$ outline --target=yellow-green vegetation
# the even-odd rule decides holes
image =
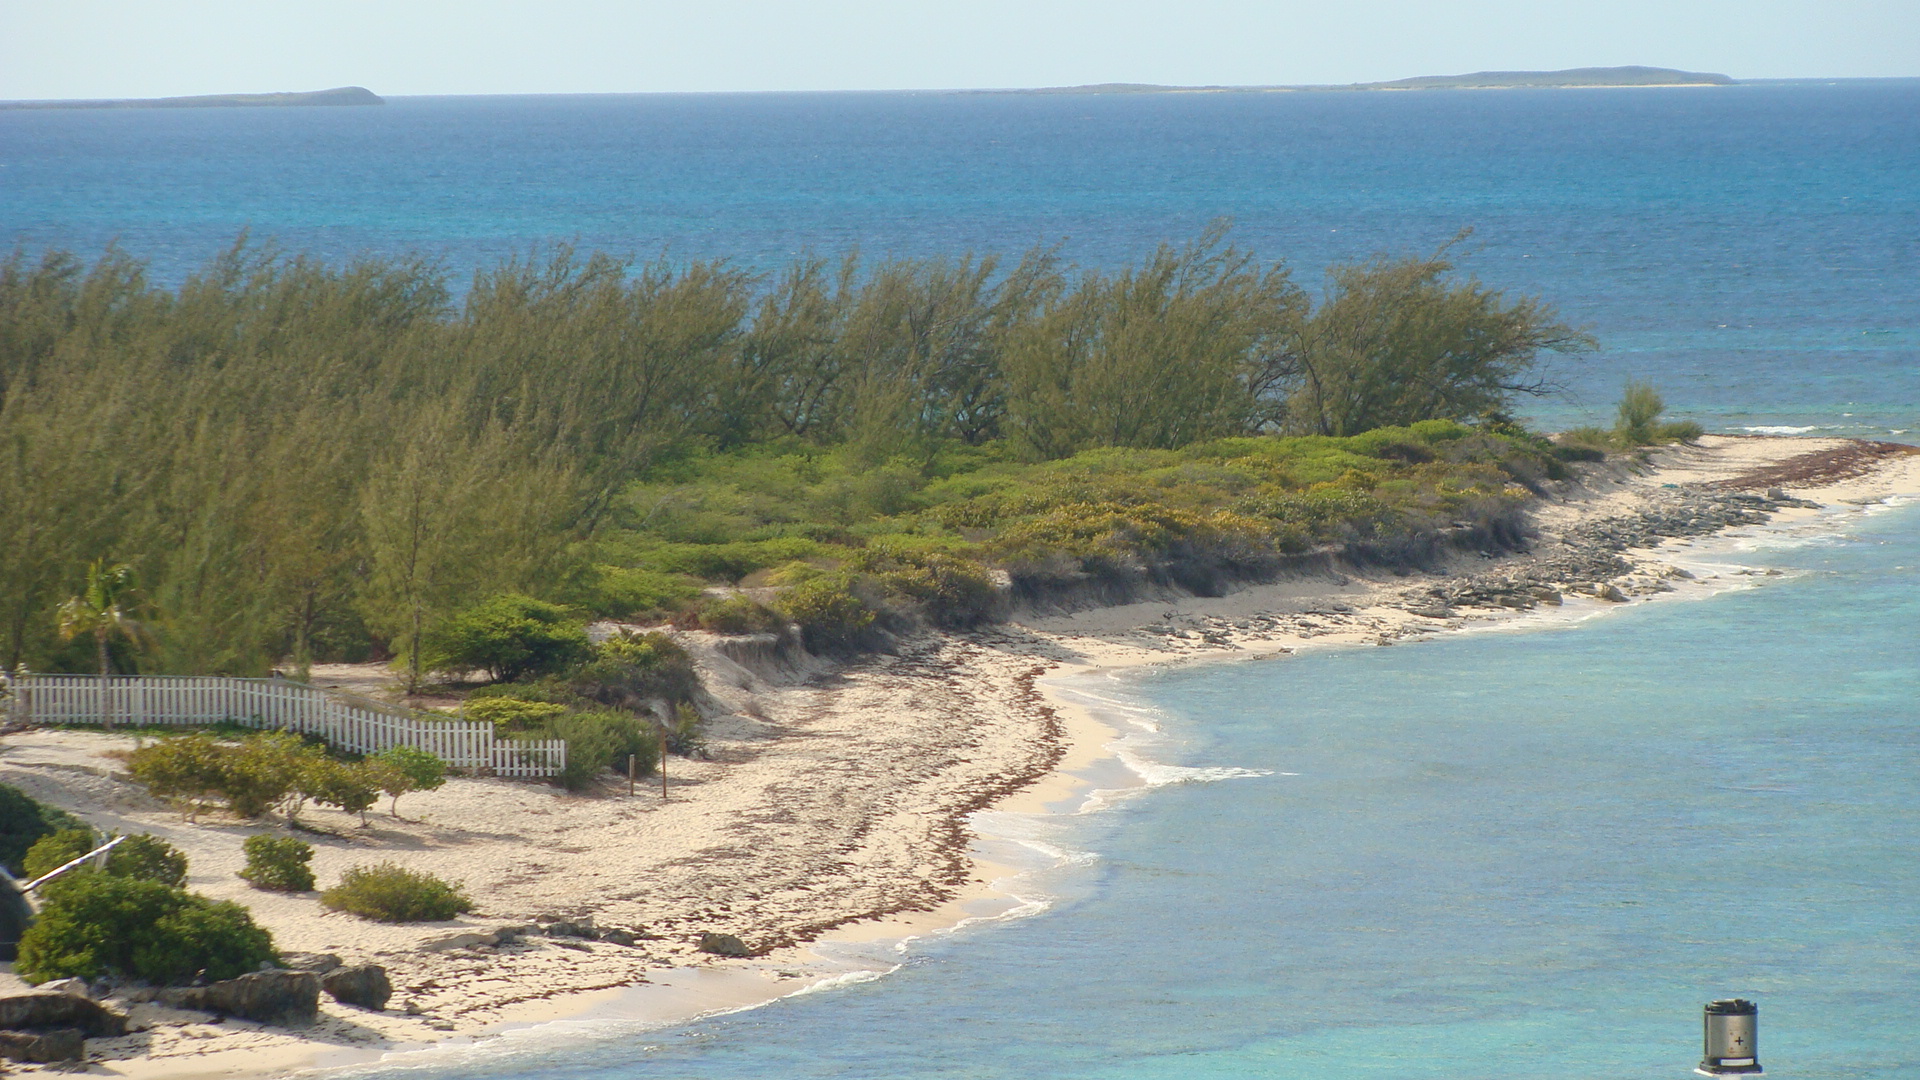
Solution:
[[[993,576],[1004,572],[1015,599],[1043,599],[1051,589],[1103,582],[1115,598],[1145,583],[1170,583],[1202,594],[1273,572],[1288,557],[1328,543],[1386,548],[1463,518],[1499,519],[1560,466],[1553,447],[1508,425],[1434,420],[1352,436],[1254,436],[1211,440],[1177,449],[1103,448],[1048,462],[1025,462],[1006,445],[946,445],[921,467],[865,465],[849,451],[822,452],[792,441],[726,453],[691,454],[646,472],[613,506],[600,557],[637,566],[676,568],[692,581],[766,588],[770,606],[802,628],[811,649],[860,649],[876,627],[918,621],[961,628],[1000,617],[1007,602]],[[715,601],[706,610],[735,613],[745,600]]]
[[[329,909],[348,912],[373,921],[393,923],[441,921],[472,910],[473,905],[463,888],[427,873],[409,870],[391,862],[371,866],[351,868],[344,872],[340,883],[322,892],[321,903]]]
[[[295,837],[277,837],[257,833],[243,841],[245,865],[237,874],[256,888],[269,891],[300,892],[312,890],[315,880],[310,865],[313,854],[312,845]]]
[[[277,807],[292,820],[308,800],[363,816],[383,792],[396,798],[409,791],[434,789],[444,782],[446,765],[432,754],[410,748],[356,760],[333,756],[322,746],[284,732],[249,735],[236,740],[224,740],[207,731],[166,736],[132,751],[127,759],[130,774],[154,795],[182,803],[192,818],[219,800],[237,817],[254,819]]]
[[[575,616],[670,617],[727,631],[768,626],[767,610],[800,619],[812,640],[848,649],[895,616],[960,626],[995,615],[989,570],[1010,572],[1018,589],[1062,575],[1146,572],[1200,588],[1316,542],[1378,538],[1506,495],[1502,474],[1542,469],[1542,451],[1483,422],[1520,395],[1547,390],[1532,368],[1541,351],[1580,351],[1593,344],[1533,297],[1510,298],[1456,273],[1445,252],[1334,268],[1317,303],[1284,266],[1233,248],[1219,228],[1115,271],[1074,268],[1043,248],[1010,263],[970,255],[874,263],[809,257],[766,277],[720,262],[630,264],[564,250],[481,272],[457,300],[444,273],[425,259],[374,259],[336,267],[239,244],[176,288],[156,287],[135,258],[114,250],[90,266],[62,252],[0,260],[0,666],[45,670],[256,674],[322,659],[399,658],[413,686],[437,666],[511,678],[564,669],[566,659],[464,649],[500,627],[483,604],[510,604],[505,623],[557,625],[527,604],[559,605]],[[131,606],[95,586],[138,581],[140,634],[126,634]],[[701,590],[739,582],[790,591],[718,602]]]

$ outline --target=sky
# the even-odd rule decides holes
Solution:
[[[135,97],[364,86],[387,95],[986,88],[1117,82],[1230,85],[1340,83],[1487,70],[1647,64],[1755,78],[1920,76],[1920,0],[1178,0],[690,0],[540,0],[0,0],[0,99]]]

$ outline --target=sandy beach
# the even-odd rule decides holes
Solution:
[[[667,792],[610,778],[581,796],[537,783],[467,777],[401,800],[397,819],[381,803],[368,824],[330,810],[305,811],[318,880],[330,884],[349,866],[392,860],[466,883],[478,910],[459,922],[386,926],[323,910],[314,894],[264,894],[237,879],[244,837],[285,827],[204,817],[194,825],[123,777],[114,753],[132,747],[130,735],[33,729],[0,738],[0,779],[109,831],[156,833],[191,857],[190,889],[248,905],[282,950],[385,965],[396,993],[381,1013],[326,1001],[314,1027],[292,1031],[124,1001],[135,1031],[89,1042],[92,1072],[139,1077],[266,1076],[481,1040],[555,1019],[616,1018],[664,1024],[887,970],[904,940],[1017,909],[1021,901],[994,886],[1021,869],[1007,846],[973,827],[975,811],[1027,814],[1073,810],[1091,788],[1126,783],[1110,754],[1116,729],[1055,685],[1066,678],[1117,668],[1398,642],[1549,614],[1562,616],[1743,583],[1742,572],[1688,569],[1711,538],[1748,528],[1825,528],[1870,504],[1920,494],[1920,453],[1853,440],[1715,436],[1655,453],[1645,465],[1596,465],[1537,500],[1528,552],[1462,552],[1435,568],[1345,566],[1209,598],[1172,595],[1118,607],[1030,614],[977,634],[917,636],[893,654],[838,666],[771,639],[684,634],[707,689],[706,760],[670,760]],[[381,672],[341,667],[316,670],[315,681],[365,689]],[[699,951],[702,934],[733,934],[755,955],[730,959]]]

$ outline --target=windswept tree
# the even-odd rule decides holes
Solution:
[[[1541,352],[1577,353],[1597,347],[1594,338],[1559,321],[1552,307],[1530,296],[1512,300],[1474,280],[1452,281],[1448,276],[1454,268],[1445,246],[1432,256],[1377,260],[1331,269],[1327,295],[1303,325],[1283,361],[1285,396],[1284,427],[1306,433],[1341,436],[1428,419],[1470,420],[1508,407],[1516,395],[1544,395],[1556,387],[1535,370]]]

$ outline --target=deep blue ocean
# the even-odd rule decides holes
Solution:
[[[1152,722],[1132,751],[1163,766],[1231,767],[1246,775],[1157,786],[1093,812],[1027,823],[1049,847],[1088,854],[1021,883],[1048,911],[918,943],[888,977],[663,1032],[592,1023],[481,1053],[377,1070],[512,1077],[1399,1078],[1682,1077],[1698,1057],[1699,1004],[1736,993],[1762,1002],[1763,1060],[1780,1077],[1920,1077],[1920,584],[1920,505],[1838,515],[1819,531],[1755,540],[1725,558],[1787,572],[1709,599],[1631,605],[1582,624],[1161,673],[1079,686],[1123,722]],[[456,275],[563,241],[645,258],[724,257],[763,271],[805,252],[919,256],[1059,244],[1072,261],[1114,267],[1231,216],[1236,240],[1315,283],[1328,264],[1437,247],[1468,226],[1462,268],[1503,289],[1542,296],[1602,340],[1603,352],[1554,369],[1569,390],[1524,410],[1546,426],[1605,421],[1626,377],[1653,380],[1676,412],[1722,431],[1807,431],[1913,440],[1920,425],[1920,79],[1677,90],[1159,95],[839,94],[397,99],[385,108],[0,112],[0,232],[23,249],[124,247],[176,282],[239,234],[327,257],[422,251]]]

